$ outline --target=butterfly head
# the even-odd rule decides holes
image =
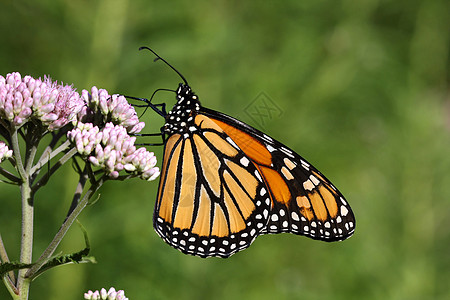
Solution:
[[[182,134],[189,132],[189,127],[194,124],[194,120],[195,116],[200,109],[200,103],[197,96],[192,90],[189,85],[180,83],[176,93],[177,102],[172,109],[166,116],[165,132],[169,134],[179,133]]]

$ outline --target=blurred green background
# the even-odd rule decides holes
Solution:
[[[186,77],[204,105],[239,118],[283,142],[306,158],[330,178],[350,202],[357,219],[356,235],[344,242],[328,244],[289,234],[262,236],[248,249],[227,259],[203,259],[184,255],[165,244],[152,229],[152,216],[158,183],[133,180],[126,182],[109,182],[102,188],[100,201],[83,212],[80,219],[88,231],[98,264],[63,266],[45,273],[32,284],[30,299],[81,299],[86,290],[112,286],[124,290],[131,300],[146,299],[450,299],[450,108],[449,85],[450,3],[445,0],[418,1],[371,0],[353,1],[308,0],[302,1],[130,1],[126,0],[78,1],[4,1],[0,5],[0,75],[15,71],[39,77],[48,74],[54,79],[72,84],[80,91],[95,85],[111,92],[148,98],[156,88],[175,88],[181,79],[148,52],[137,52],[140,46],[150,46],[170,62]],[[49,243],[65,216],[77,178],[68,165],[36,196],[35,260]],[[0,183],[0,230],[11,259],[18,259],[20,231],[20,198],[16,188]],[[263,91],[282,112],[261,124],[254,121],[247,109]],[[81,250],[84,246],[81,231],[74,225],[58,250],[67,253]],[[156,132],[164,121],[154,113],[146,112],[147,132]],[[173,94],[161,92],[157,98],[171,107],[175,101]],[[3,284],[0,288],[0,299],[10,299]],[[160,159],[162,147],[152,147]]]

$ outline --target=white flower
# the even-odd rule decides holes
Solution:
[[[91,300],[100,300],[98,299],[107,300],[128,300],[128,299],[125,295],[123,290],[116,291],[115,288],[111,287],[107,292],[105,288],[100,289],[100,293],[98,290],[94,292],[90,290],[86,293],[84,295],[84,299]]]

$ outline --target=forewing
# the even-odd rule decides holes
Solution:
[[[307,236],[316,239],[327,241],[334,241],[346,239],[353,234],[355,227],[355,220],[352,210],[342,194],[332,184],[326,177],[299,155],[284,145],[254,128],[238,120],[224,114],[208,109],[202,108],[202,112],[216,123],[238,146],[252,162],[262,176],[270,193],[272,204],[268,224],[261,233],[275,233],[288,232]]]

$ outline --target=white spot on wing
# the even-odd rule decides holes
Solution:
[[[260,193],[261,196],[264,196],[266,193],[266,189],[265,188],[261,188]]]
[[[260,182],[262,182],[262,179],[258,171],[256,169],[255,171],[255,175]]]
[[[266,147],[269,152],[274,152],[276,149],[270,145],[267,145]]]
[[[310,165],[306,162],[303,160],[301,160],[301,163],[303,167],[307,170],[309,170]]]
[[[240,163],[246,167],[248,167],[249,163],[249,161],[246,157],[242,157],[240,160]]]
[[[296,164],[289,159],[288,158],[284,158],[283,161],[286,166],[291,170],[295,168],[296,166]]]
[[[314,185],[309,178],[307,181],[303,182],[303,186],[305,190],[311,191],[313,190],[315,186]]]
[[[292,151],[284,147],[281,147],[281,150],[287,153],[292,153]]]
[[[281,169],[281,171],[283,175],[287,180],[291,180],[294,179],[294,178],[291,172],[284,166]]]
[[[293,158],[292,151],[291,151],[288,149],[284,147],[281,147],[280,150],[287,155]]]
[[[229,137],[227,137],[226,140],[234,147],[239,150],[240,150],[240,149],[236,143]]]
[[[267,135],[265,134],[263,134],[263,138],[268,141],[271,142],[273,142],[273,139]]]
[[[320,182],[315,176],[311,175],[310,176],[309,178],[314,185],[317,186]]]

